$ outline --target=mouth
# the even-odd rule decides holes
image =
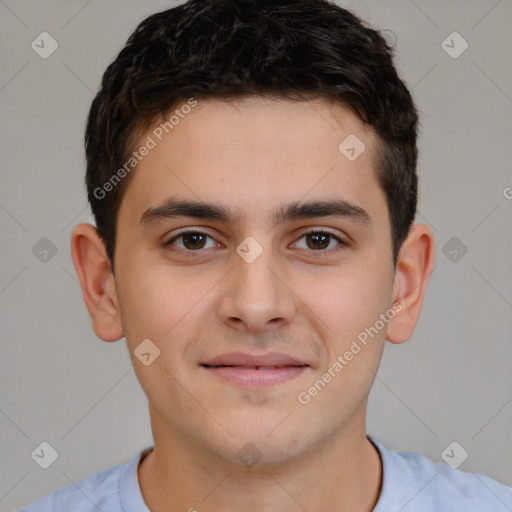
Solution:
[[[253,387],[270,386],[289,381],[296,378],[304,372],[310,367],[306,365],[297,366],[293,365],[289,366],[259,366],[221,365],[217,366],[201,365],[211,374],[225,381],[246,387]]]
[[[224,354],[207,362],[200,365],[209,373],[226,382],[245,387],[255,387],[270,386],[295,379],[311,367],[306,363],[283,353],[271,353],[260,356],[240,353],[232,353],[228,354]]]
[[[292,367],[297,367],[308,366],[306,365],[294,365],[272,366],[261,366],[229,365],[208,365],[204,364],[200,366],[207,368],[233,368],[245,370],[247,369],[252,370],[261,370],[265,371],[270,370],[274,370],[279,368]]]

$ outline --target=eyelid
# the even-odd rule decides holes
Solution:
[[[308,230],[302,233],[300,236],[301,237],[308,234],[315,233],[322,233],[327,234],[335,238],[339,241],[344,243],[348,243],[344,238],[337,233],[335,233],[327,229],[320,227],[316,227],[318,228],[312,227],[314,228],[308,228]]]

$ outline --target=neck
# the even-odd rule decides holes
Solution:
[[[239,464],[235,464],[190,443],[176,435],[158,435],[163,433],[154,428],[154,448],[141,462],[138,469],[139,482],[144,500],[151,511],[164,510],[170,511],[211,512],[222,510],[226,512],[254,509],[264,512],[297,512],[307,510],[336,510],[340,512],[371,512],[377,503],[382,485],[382,464],[377,450],[367,438],[363,422],[363,428],[352,428],[338,433],[320,447],[314,447],[308,454],[277,466],[260,468],[258,464],[250,468]]]

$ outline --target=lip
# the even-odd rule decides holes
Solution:
[[[253,367],[276,366],[309,366],[306,362],[302,361],[287,354],[278,352],[272,352],[260,355],[256,355],[239,352],[232,352],[230,353],[225,353],[203,363],[201,365],[216,366],[240,366]]]
[[[292,380],[296,378],[311,367],[308,364],[287,354],[275,352],[257,356],[255,355],[237,352],[233,352],[220,355],[200,365],[208,372],[225,381],[244,387],[249,388],[270,386]]]

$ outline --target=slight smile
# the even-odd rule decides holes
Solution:
[[[294,379],[310,368],[310,365],[298,359],[283,353],[270,353],[259,356],[237,352],[224,354],[199,365],[204,368],[210,373],[215,375],[221,379],[245,387],[252,387],[271,386],[276,384]]]

